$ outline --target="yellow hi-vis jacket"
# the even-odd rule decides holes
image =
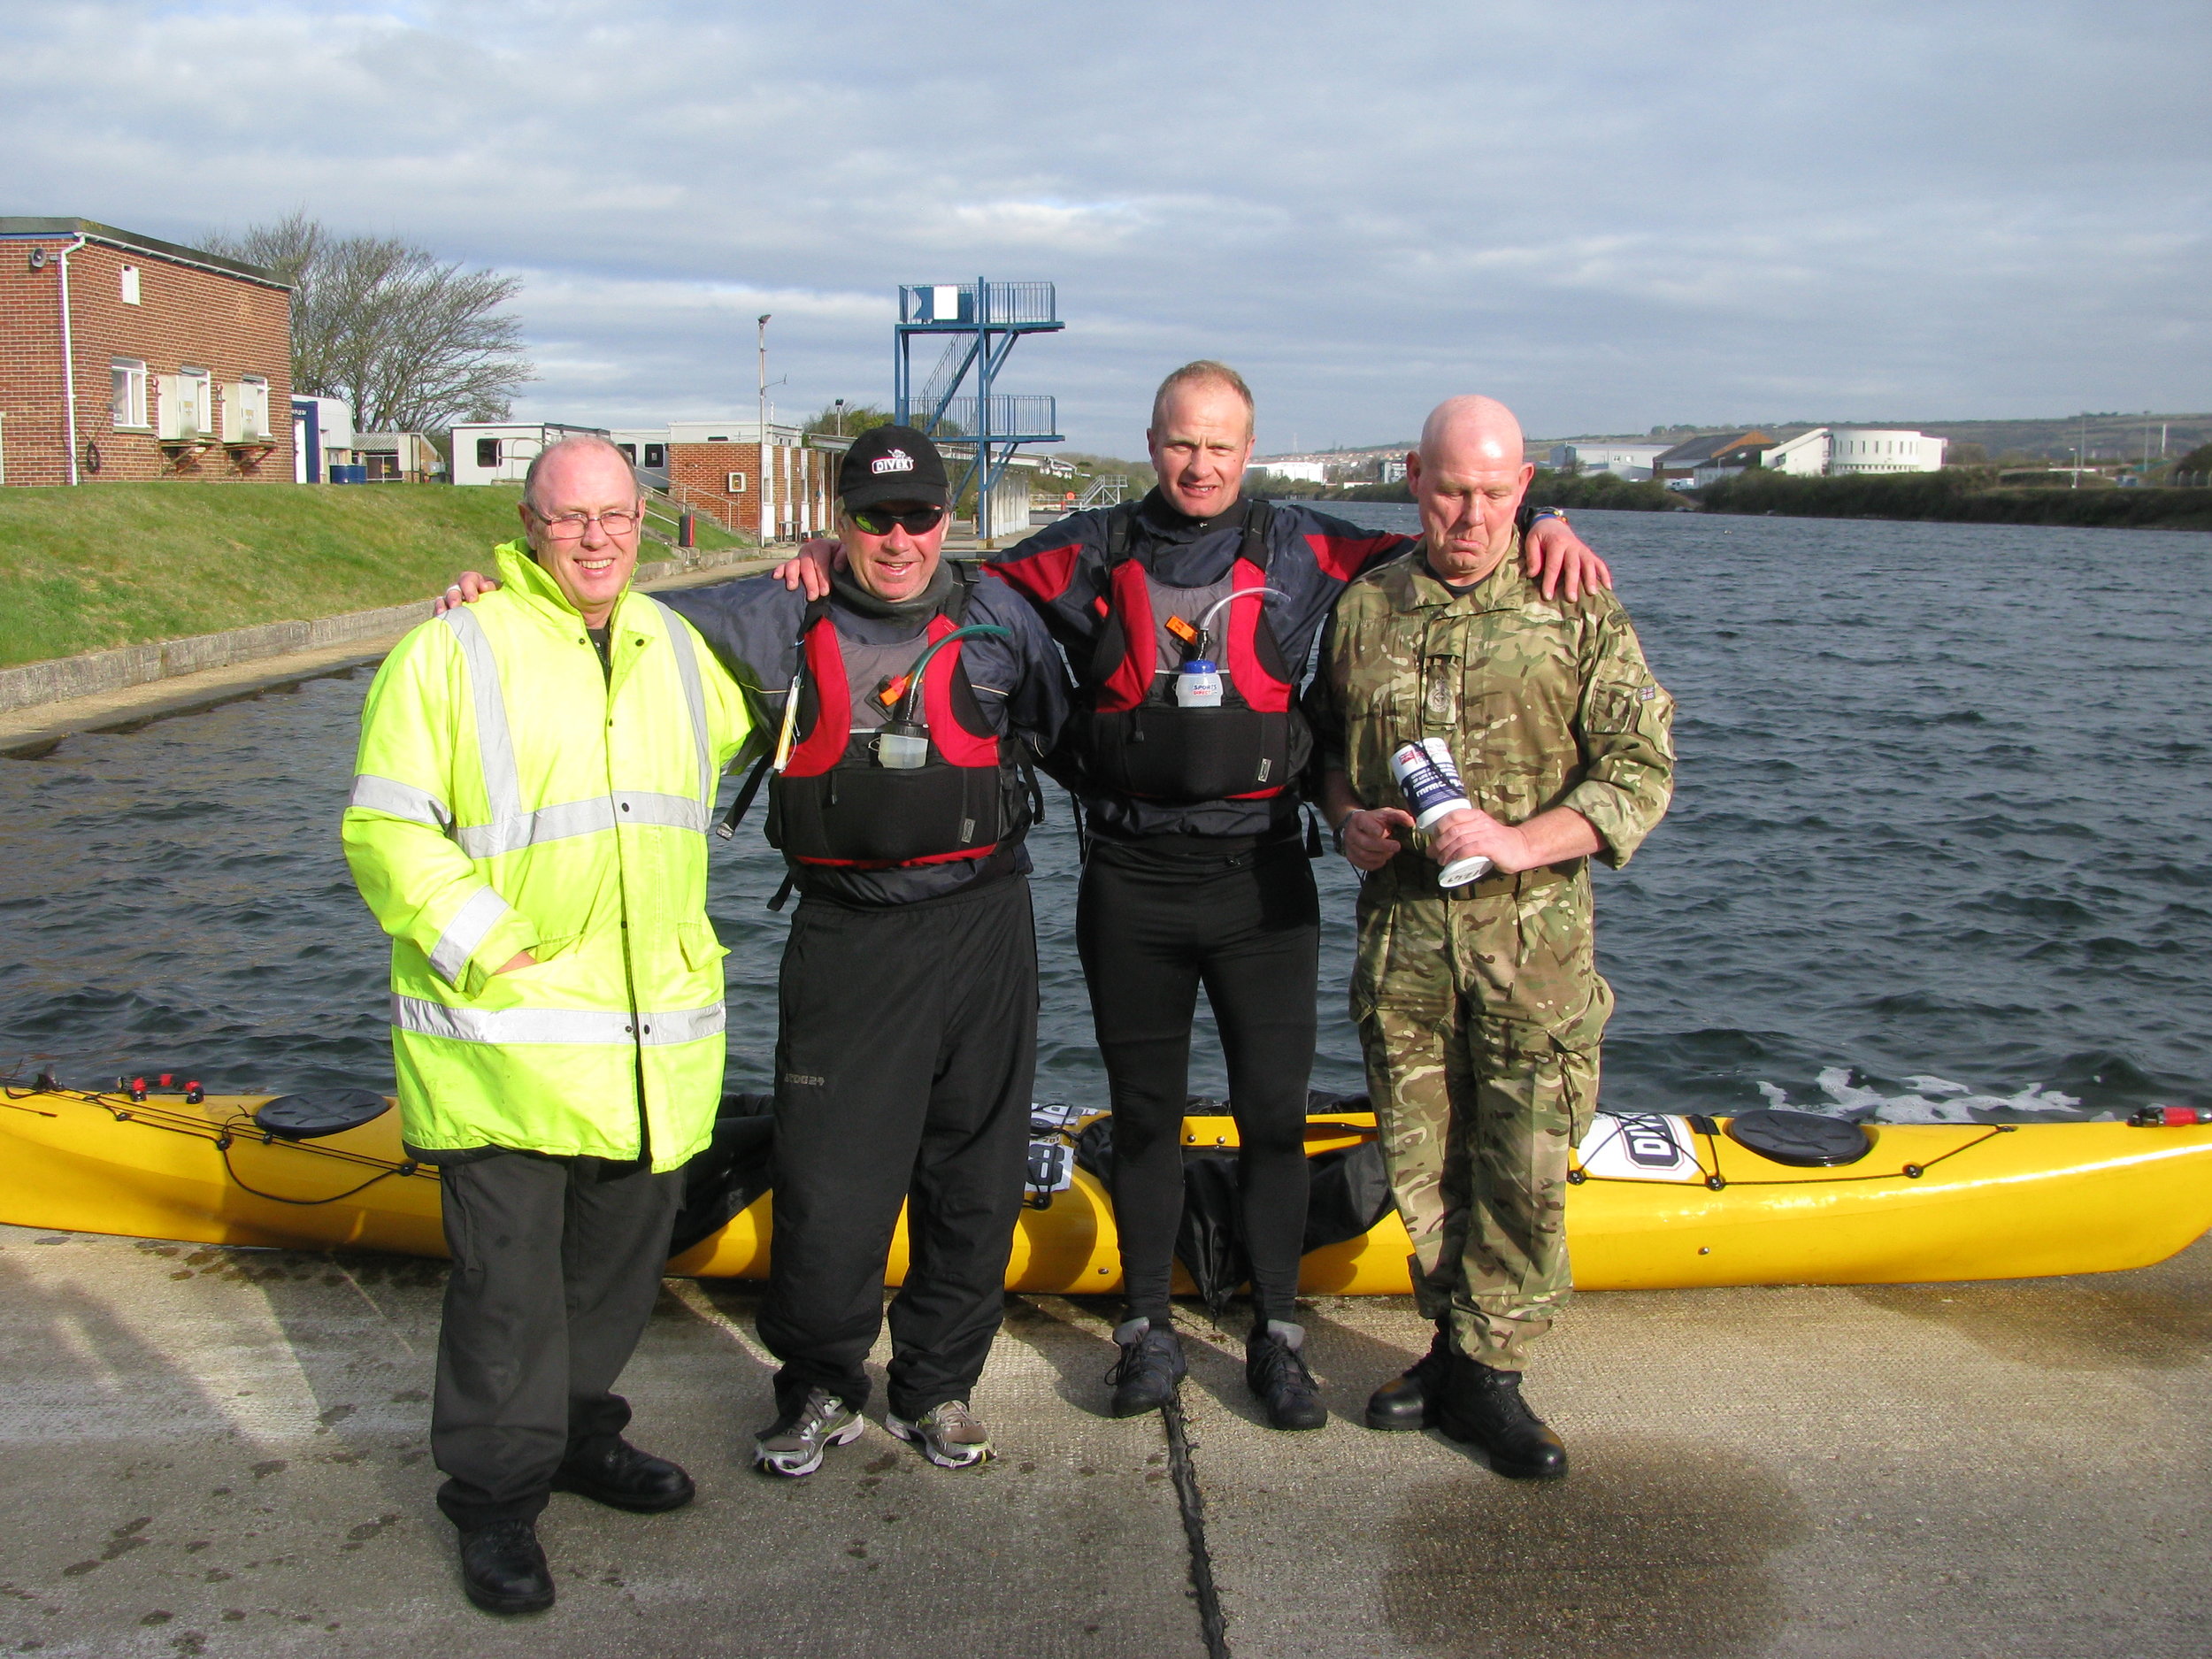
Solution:
[[[342,826],[346,856],[365,900],[393,941],[391,1021],[405,1141],[427,1150],[496,1146],[558,1155],[638,1158],[643,1126],[654,1170],[674,1169],[707,1144],[720,1094],[726,1053],[722,949],[705,912],[708,832],[718,780],[751,724],[741,694],[686,621],[649,597],[625,591],[611,615],[610,676],[575,611],[520,545],[496,550],[502,589],[417,627],[385,660],[366,698],[354,789]],[[537,963],[503,974],[494,971],[526,949]]]

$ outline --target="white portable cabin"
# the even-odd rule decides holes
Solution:
[[[522,482],[532,461],[549,445],[570,436],[609,437],[607,429],[551,422],[536,423],[467,423],[455,426],[451,433],[451,481],[457,485],[484,485]]]

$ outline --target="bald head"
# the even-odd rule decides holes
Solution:
[[[1479,395],[1464,395],[1449,398],[1433,409],[1424,424],[1419,452],[1429,465],[1519,468],[1524,457],[1522,429],[1511,411],[1497,400]]]
[[[1434,574],[1456,584],[1487,577],[1510,549],[1516,517],[1534,469],[1523,462],[1523,438],[1517,420],[1505,405],[1490,397],[1471,395],[1452,397],[1433,410],[1425,424],[1419,449],[1408,457],[1408,482],[1421,513],[1425,558]]]
[[[592,434],[564,437],[543,448],[531,463],[525,475],[523,495],[525,502],[536,508],[548,499],[571,491],[579,481],[587,480],[587,489],[626,488],[635,497],[635,473],[627,457],[610,440]]]

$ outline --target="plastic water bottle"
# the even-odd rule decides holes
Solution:
[[[1178,705],[1184,708],[1219,708],[1222,704],[1223,690],[1220,674],[1215,663],[1202,658],[1191,658],[1183,664],[1176,678],[1175,693]]]
[[[922,768],[927,761],[928,739],[926,727],[894,719],[883,727],[875,741],[874,747],[879,764],[887,769],[910,770]]]
[[[1446,741],[1432,738],[1402,744],[1391,756],[1391,770],[1416,818],[1416,828],[1425,831],[1448,815],[1471,807]],[[1489,872],[1494,865],[1489,858],[1475,855],[1444,866],[1437,876],[1440,887],[1451,887],[1467,884]]]

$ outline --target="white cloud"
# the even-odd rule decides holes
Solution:
[[[1531,430],[1640,429],[1660,420],[1832,415],[1869,402],[1902,417],[2202,403],[2212,354],[2206,285],[2208,119],[2200,81],[2212,22],[2200,4],[2147,0],[2122,13],[2067,0],[1887,1],[1767,18],[1607,0],[1332,7],[1316,0],[1083,8],[857,0],[830,11],[757,4],[200,4],[157,9],[96,1],[10,15],[12,83],[0,128],[16,179],[10,211],[79,213],[182,240],[305,206],[340,227],[401,234],[526,278],[518,305],[543,373],[526,405],[551,416],[619,419],[749,404],[753,314],[769,310],[780,407],[887,397],[893,295],[900,281],[1043,278],[1056,281],[1067,331],[1019,348],[1005,388],[1058,392],[1064,430],[1083,447],[1132,449],[1157,374],[1194,354],[1226,355],[1256,380],[1266,431],[1382,440],[1407,434],[1435,396],[1480,385],[1516,400]]]

